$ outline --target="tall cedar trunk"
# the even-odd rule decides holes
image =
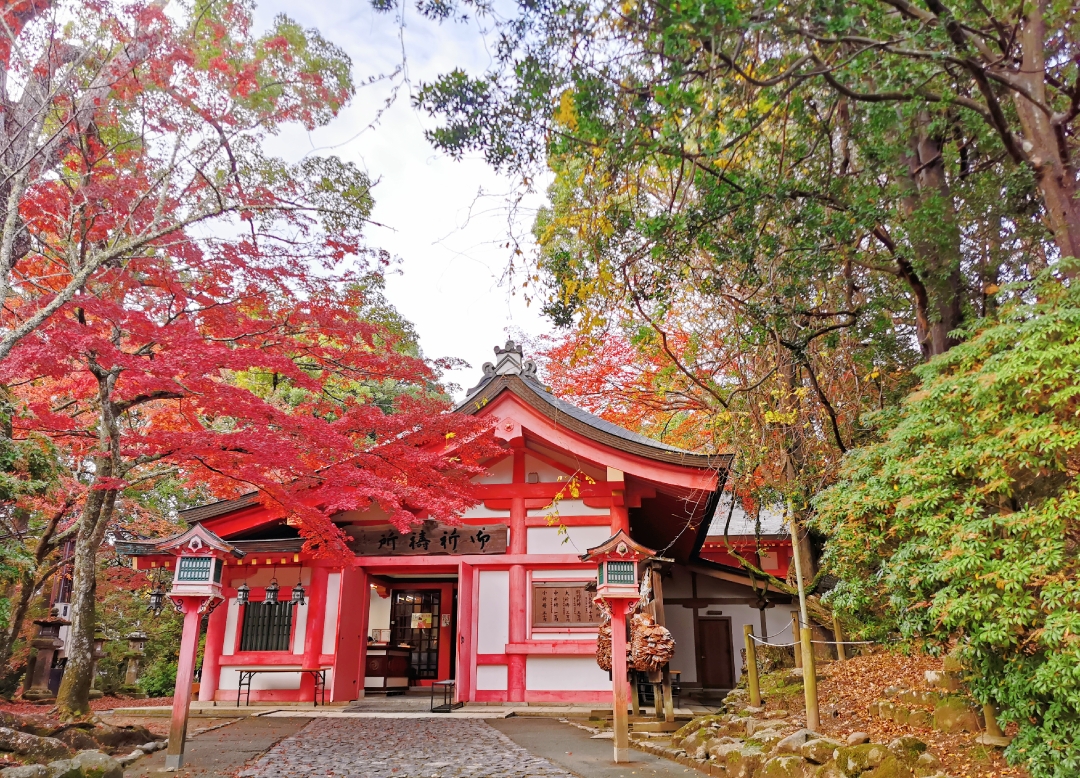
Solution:
[[[924,294],[916,294],[916,332],[924,359],[944,353],[959,342],[947,334],[962,325],[963,315],[964,281],[961,270],[960,236],[954,206],[944,168],[941,141],[930,134],[930,117],[921,112],[917,119],[917,127],[910,140],[908,152],[904,156],[908,174],[908,194],[901,200],[904,213],[909,220],[921,218],[909,231],[917,265],[916,271],[925,289]]]
[[[79,521],[72,567],[71,622],[66,650],[68,663],[56,699],[61,719],[81,718],[90,712],[89,695],[93,679],[91,675],[93,664],[92,650],[95,621],[97,552],[101,545],[113,513],[117,496],[116,489],[91,489]],[[120,434],[116,409],[111,400],[112,390],[120,372],[105,372],[92,360],[91,367],[98,379],[100,410],[99,454],[95,459],[95,482],[121,477],[119,448]]]
[[[10,613],[7,627],[0,636],[0,666],[7,666],[11,656],[14,644],[22,630],[25,619],[35,592],[39,588],[35,585],[34,574],[29,570],[24,570],[20,579],[18,596]]]
[[[784,479],[789,489],[797,488],[799,474],[805,465],[803,431],[802,424],[787,425],[786,434],[788,440],[784,466]],[[779,409],[783,414],[798,410],[800,385],[797,366],[792,357],[781,344],[778,336],[776,344],[779,369],[786,387],[787,402]],[[797,542],[795,552],[799,554],[804,576],[807,582],[815,576],[817,568],[810,545],[810,539],[803,522],[799,519],[796,535]],[[796,413],[796,418],[801,418],[801,414]]]
[[[1033,102],[1014,90],[1013,98],[1025,141],[1031,144],[1030,150],[1025,144],[1028,159],[1034,170],[1047,214],[1047,222],[1062,257],[1080,258],[1080,204],[1076,166],[1070,157],[1069,144],[1064,118],[1050,117]],[[1030,10],[1020,30],[1020,42],[1023,53],[1023,65],[1015,75],[1035,101],[1046,104],[1045,74],[1046,70],[1045,53],[1046,26],[1045,19],[1046,0],[1038,0],[1029,5]]]

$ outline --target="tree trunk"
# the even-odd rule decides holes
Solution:
[[[1064,115],[1050,117],[1031,100],[1046,104],[1045,75],[1046,71],[1045,50],[1046,29],[1045,18],[1046,0],[1039,0],[1030,5],[1019,34],[1024,62],[1015,76],[1023,83],[1032,100],[1013,90],[1013,100],[1024,136],[1024,150],[1034,171],[1046,211],[1048,227],[1052,232],[1061,257],[1080,258],[1080,202],[1077,181],[1077,169],[1070,156],[1069,129]]]
[[[103,540],[116,498],[116,490],[91,492],[84,509],[76,539],[72,571],[72,585],[69,634],[66,647],[67,662],[57,698],[57,705],[61,719],[69,720],[90,714],[89,695],[93,679],[91,674],[93,665],[93,639],[96,623],[96,570],[97,552]]]
[[[908,195],[902,199],[902,209],[909,222],[909,234],[917,265],[916,269],[924,287],[924,293],[916,296],[916,306],[926,306],[916,312],[917,337],[925,360],[943,353],[959,342],[948,334],[961,325],[963,320],[964,279],[961,270],[960,236],[953,202],[943,163],[942,142],[930,134],[930,116],[921,111],[904,158],[907,168]],[[934,230],[927,226],[934,223]]]

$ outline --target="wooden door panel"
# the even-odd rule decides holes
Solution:
[[[734,669],[731,620],[727,618],[700,618],[698,622],[697,639],[698,661],[698,676],[703,688],[710,689],[729,689],[734,687]]]

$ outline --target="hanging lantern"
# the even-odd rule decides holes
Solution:
[[[163,588],[157,586],[150,593],[149,598],[148,611],[152,612],[155,616],[160,614],[163,608],[166,593]]]
[[[305,590],[301,583],[298,581],[292,589],[292,593],[291,600],[294,605],[303,605],[305,602]]]
[[[280,587],[275,577],[266,587],[265,590],[264,604],[277,604]]]
[[[250,592],[250,588],[244,581],[238,588],[236,594],[236,600],[238,605],[245,605],[249,602]]]

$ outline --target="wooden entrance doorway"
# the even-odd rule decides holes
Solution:
[[[731,619],[727,617],[700,617],[697,621],[697,630],[696,639],[698,679],[703,689],[732,689],[735,684]]]
[[[425,581],[414,580],[403,586],[393,586],[390,590],[389,624],[390,640],[393,645],[406,644],[411,646],[409,682],[413,686],[428,686],[434,681],[454,679],[456,674],[454,651],[457,639],[456,609],[457,599],[456,584],[449,582],[432,585]]]

